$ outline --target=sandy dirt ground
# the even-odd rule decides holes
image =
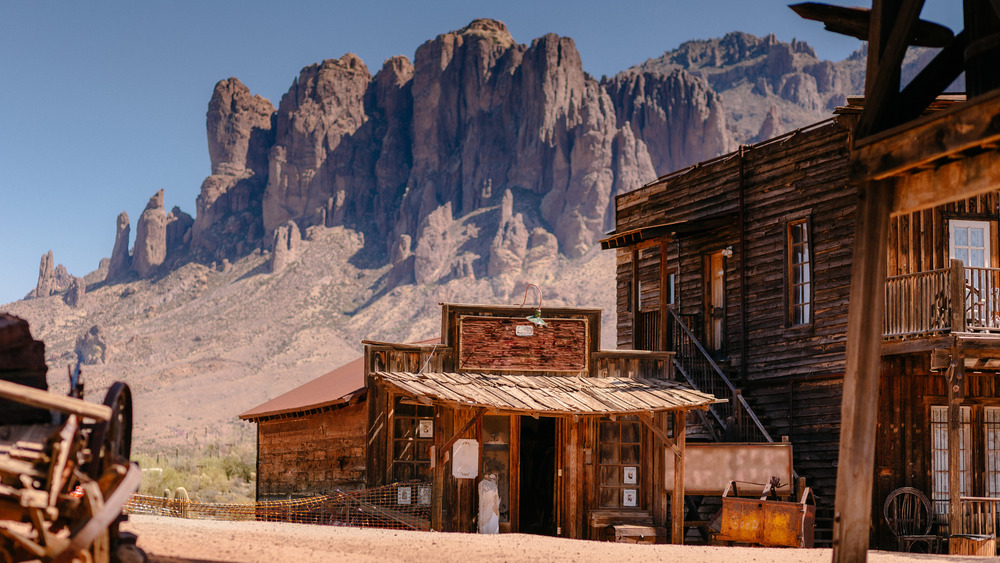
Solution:
[[[717,562],[726,563],[773,562],[784,563],[806,562],[815,563],[831,561],[833,550],[621,544],[556,538],[523,534],[483,535],[453,533],[419,532],[278,523],[204,521],[152,516],[132,515],[122,529],[138,534],[138,546],[146,551],[152,563],[211,562],[284,562],[305,563],[314,561],[475,563],[482,561],[555,562],[598,561],[620,563],[662,561]],[[868,561],[876,563],[985,560],[960,556],[903,554],[874,551],[869,553]]]

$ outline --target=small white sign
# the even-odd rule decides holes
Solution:
[[[418,426],[418,437],[423,438],[429,438],[433,437],[433,420],[420,420]]]
[[[637,489],[623,489],[623,506],[628,507],[637,507]]]
[[[453,446],[452,455],[452,473],[455,478],[464,479],[473,479],[478,476],[479,454],[478,442],[473,439],[458,439]]]
[[[623,484],[637,484],[637,467],[631,466],[627,466],[623,468]]]
[[[526,337],[533,336],[533,325],[515,325],[515,335],[519,337]]]
[[[417,499],[417,505],[430,505],[432,496],[431,492],[432,490],[431,486],[427,485],[418,486]]]
[[[402,505],[411,505],[412,488],[408,486],[402,486],[397,489],[397,504]]]

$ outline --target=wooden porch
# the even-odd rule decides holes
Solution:
[[[951,260],[950,267],[887,278],[885,286],[885,310],[883,318],[883,349],[916,351],[920,347],[907,346],[900,343],[917,339],[930,343],[939,337],[951,334],[968,334],[970,340],[982,343],[989,341],[991,347],[1000,345],[1000,268],[983,268],[965,267],[960,260]],[[940,346],[932,344],[932,349]]]

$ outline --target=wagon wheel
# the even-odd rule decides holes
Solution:
[[[130,390],[127,384],[120,382],[116,382],[108,390],[104,402],[112,411],[111,417],[108,421],[97,424],[91,434],[88,445],[92,456],[89,465],[89,475],[96,480],[114,463],[128,464],[130,458],[132,431],[132,402]]]

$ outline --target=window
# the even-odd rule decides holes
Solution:
[[[990,229],[988,221],[958,220],[954,219],[949,221],[949,254],[952,259],[961,260],[966,267],[990,267]]]
[[[635,416],[623,416],[613,420],[606,418],[599,420],[600,461],[599,504],[601,508],[639,508],[641,473],[640,423]]]
[[[984,408],[985,429],[986,479],[986,496],[995,497],[1000,496],[1000,407],[988,407]]]
[[[433,407],[418,404],[403,398],[397,398],[393,415],[393,479],[398,482],[416,479],[428,481],[431,479],[430,461],[430,449],[433,443],[434,415]]]
[[[811,254],[808,222],[805,218],[797,221],[789,222],[787,226],[787,243],[788,265],[787,279],[788,291],[787,301],[788,305],[788,324],[792,326],[804,325],[812,322],[812,302],[813,298],[812,287]]]
[[[931,451],[932,493],[931,498],[936,514],[948,514],[949,486],[948,464],[949,458],[948,406],[931,406]],[[960,453],[960,495],[969,495],[971,481],[971,452],[968,446],[971,442],[971,408],[963,405],[960,410],[962,428],[959,447]]]

